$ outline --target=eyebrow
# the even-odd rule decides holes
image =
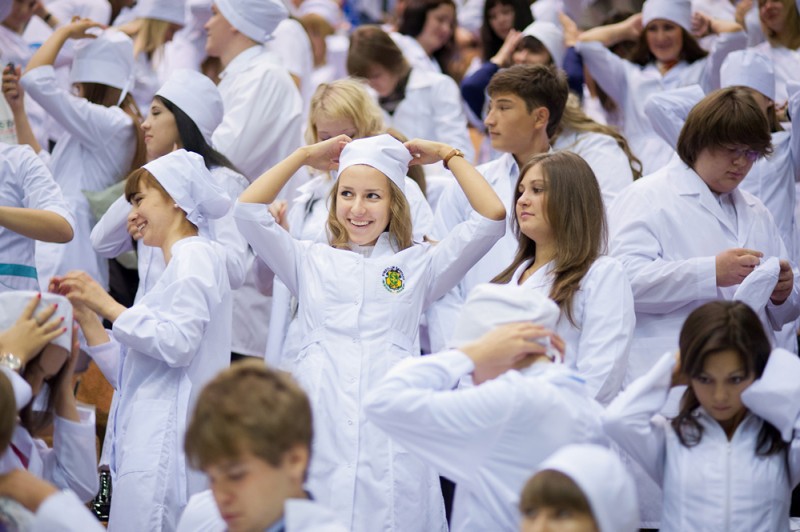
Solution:
[[[495,100],[491,100],[491,103],[514,103],[514,101],[508,98],[499,98]]]

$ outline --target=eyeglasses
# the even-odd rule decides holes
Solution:
[[[724,149],[727,153],[732,159],[738,159],[744,157],[751,163],[755,162],[761,155],[760,151],[743,148],[725,147]]]

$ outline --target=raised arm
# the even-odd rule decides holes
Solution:
[[[620,22],[604,26],[599,26],[588,30],[582,33],[578,38],[579,42],[585,42],[596,41],[600,42],[607,47],[609,47],[626,40],[637,40],[643,30],[641,13],[637,13]]]
[[[423,164],[430,164],[442,161],[450,155],[447,164],[467,198],[472,208],[482,216],[495,221],[504,220],[506,216],[506,211],[502,202],[495,192],[482,175],[462,156],[450,156],[454,149],[452,146],[442,143],[419,139],[415,139],[404,143],[413,156],[412,165]]]
[[[311,166],[320,170],[329,171],[338,168],[338,160],[343,148],[351,139],[345,135],[341,135],[319,143],[299,148],[282,161],[265,172],[259,177],[239,196],[239,203],[252,203],[271,204],[277,197],[281,190],[296,172],[303,166]]]
[[[68,24],[56,29],[53,33],[36,51],[28,63],[25,71],[28,72],[38,67],[42,66],[53,65],[60,51],[68,39],[72,38],[76,39],[81,38],[95,38],[96,36],[86,32],[92,28],[103,28],[105,25],[86,19],[78,19]]]

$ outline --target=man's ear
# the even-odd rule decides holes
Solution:
[[[292,478],[302,485],[304,483],[309,462],[310,453],[308,447],[301,444],[296,444],[285,453],[283,457],[283,465]]]
[[[546,129],[548,124],[549,118],[549,111],[546,107],[542,106],[534,109],[532,113],[535,118],[535,124],[534,122],[536,128]]]

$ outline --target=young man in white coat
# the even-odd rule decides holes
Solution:
[[[626,382],[643,375],[665,351],[674,349],[682,323],[691,311],[710,300],[731,299],[737,287],[763,258],[780,257],[781,270],[766,310],[775,332],[800,315],[800,298],[786,248],[771,215],[761,201],[738,187],[758,158],[770,154],[772,150],[768,121],[747,88],[731,87],[711,93],[695,106],[689,114],[680,135],[677,148],[680,159],[628,187],[618,198],[609,212],[611,254],[623,263],[632,285],[636,314],[636,323]]]
[[[463,308],[451,343],[459,348],[432,355],[410,359],[396,365],[368,395],[364,408],[367,419],[389,435],[393,441],[435,468],[457,484],[451,531],[517,530],[519,525],[518,499],[526,480],[541,462],[564,445],[596,441],[601,438],[598,416],[602,409],[591,397],[584,381],[560,362],[564,348],[563,341],[552,332],[560,315],[558,307],[544,295],[516,285],[484,284],[475,288]],[[461,379],[471,375],[476,386],[460,390],[453,390]]]
[[[205,387],[200,396],[185,438],[185,450],[192,464],[202,469],[209,478],[211,490],[199,493],[191,498],[177,528],[178,532],[213,532],[223,530],[233,532],[257,530],[288,532],[344,532],[346,528],[336,522],[332,512],[316,503],[311,495],[303,489],[310,458],[312,435],[312,415],[310,403],[305,393],[289,374],[268,368],[260,361],[251,360],[241,362],[223,371]]]
[[[281,63],[279,56],[265,47],[279,23],[287,18],[288,12],[281,0],[214,0],[213,14],[205,26],[207,34],[206,50],[209,56],[219,58],[223,68],[218,88],[222,97],[225,112],[221,123],[213,133],[212,145],[229,159],[246,178],[252,180],[285,158],[301,145],[302,109],[301,95],[289,72]],[[263,357],[266,347],[267,324],[271,306],[271,298],[260,293],[256,288],[251,257],[244,285],[234,292],[234,321],[236,328],[233,338],[232,352],[241,355]],[[284,197],[290,199],[299,183],[290,182]]]

